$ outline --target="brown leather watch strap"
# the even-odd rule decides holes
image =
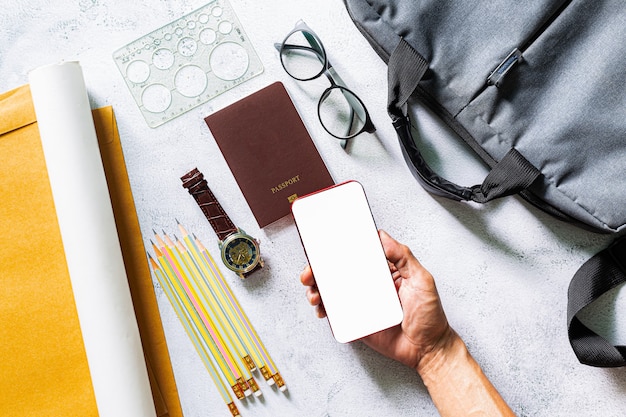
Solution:
[[[219,240],[222,241],[229,235],[238,230],[225,212],[208,186],[203,174],[196,168],[181,177],[182,184],[194,198],[207,219],[213,228],[217,235]]]

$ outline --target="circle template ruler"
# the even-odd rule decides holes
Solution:
[[[232,8],[226,0],[214,0],[206,5],[136,40],[114,52],[113,57],[131,93],[149,126],[156,127],[263,72],[263,66]]]

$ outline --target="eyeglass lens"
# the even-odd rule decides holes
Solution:
[[[305,81],[313,79],[321,75],[325,69],[326,61],[325,53],[323,49],[314,38],[314,37],[307,32],[299,30],[294,32],[285,40],[281,53],[281,60],[285,69],[289,75],[298,80]]]
[[[289,75],[300,81],[306,81],[314,79],[325,73],[331,83],[331,87],[325,91],[320,99],[318,107],[318,114],[323,127],[332,135],[341,139],[347,139],[355,136],[363,131],[367,118],[367,113],[361,100],[349,90],[341,85],[341,81],[329,64],[323,47],[317,36],[306,30],[296,30],[286,38],[280,51],[280,58],[284,68]]]
[[[337,137],[342,138],[348,138],[360,133],[363,129],[365,124],[366,116],[365,110],[359,99],[350,91],[340,86],[336,86],[327,90],[320,100],[318,110],[319,117],[322,124],[328,132]]]

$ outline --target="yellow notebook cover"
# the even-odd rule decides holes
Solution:
[[[26,85],[0,95],[0,220],[0,228],[4,235],[0,242],[0,273],[2,277],[0,288],[0,389],[0,415],[41,416],[98,416],[97,409],[60,233],[29,88]],[[157,415],[175,417],[182,413],[142,240],[112,107],[93,110],[94,121],[125,265],[147,365]]]

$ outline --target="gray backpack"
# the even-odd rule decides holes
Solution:
[[[456,200],[482,203],[516,193],[535,206],[562,220],[599,232],[618,233],[626,230],[626,38],[626,3],[621,0],[534,0],[530,1],[496,0],[485,2],[433,0],[344,0],[352,20],[388,66],[389,96],[387,106],[407,163],[417,180],[431,193]],[[575,314],[602,293],[626,281],[626,240],[622,239],[601,254],[601,268],[584,268],[582,275],[572,281],[568,310],[568,323],[573,348],[581,362],[599,366],[626,366],[626,347],[614,347],[578,322]],[[413,137],[407,107],[408,99],[416,99],[429,108],[457,133],[491,169],[482,184],[462,187],[441,177],[428,166]]]

